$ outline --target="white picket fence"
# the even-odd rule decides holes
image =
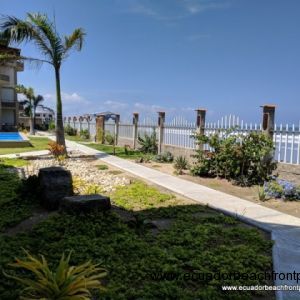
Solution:
[[[300,165],[300,123],[297,125],[289,125],[275,124],[273,139],[275,147],[274,158],[280,162]],[[193,137],[196,130],[196,122],[189,122],[180,116],[170,121],[165,122],[163,133],[163,144],[188,149],[196,149],[195,139]],[[238,117],[234,115],[230,115],[222,118],[216,122],[205,122],[205,134],[209,135],[232,128],[232,134],[246,134],[252,131],[261,131],[261,124],[253,123],[246,123]],[[96,122],[94,118],[88,121],[85,119],[79,122],[78,117],[76,121],[68,119],[65,122],[79,131],[86,129],[89,131],[91,136],[95,136],[96,132]],[[154,131],[158,132],[157,121],[155,118],[146,118],[138,123],[138,135],[142,136],[146,134],[150,134]],[[119,138],[132,139],[133,137],[133,131],[134,127],[130,121],[126,121],[119,124]],[[110,120],[105,123],[105,130],[114,135],[115,131],[115,123]],[[206,144],[205,149],[210,149]]]

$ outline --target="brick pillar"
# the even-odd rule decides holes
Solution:
[[[162,152],[163,137],[164,133],[165,114],[165,112],[158,112],[158,154],[161,154]]]
[[[96,117],[96,141],[102,143],[100,144],[104,144],[105,140],[105,116],[103,115],[101,115]]]
[[[133,113],[133,149],[136,149],[137,143],[138,132],[138,128],[139,114],[137,113]]]
[[[275,122],[275,110],[276,106],[275,105],[271,105],[267,104],[269,105],[264,105],[262,106],[263,110],[262,123],[262,132],[268,136],[272,139],[273,139],[274,128]]]
[[[196,133],[199,135],[203,136],[205,133],[205,125],[206,109],[196,109]],[[198,144],[197,147],[199,150],[203,150],[203,144]]]
[[[118,145],[119,128],[120,120],[120,115],[116,114],[118,115],[115,115],[115,131],[114,144],[115,146]]]

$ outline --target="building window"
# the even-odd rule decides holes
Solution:
[[[10,80],[9,76],[4,74],[0,74],[0,80],[3,81],[9,82]]]
[[[1,91],[1,100],[5,102],[14,102],[15,100],[15,92],[13,88],[2,88]]]

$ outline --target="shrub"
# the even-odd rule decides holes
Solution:
[[[183,156],[178,156],[175,160],[174,166],[175,170],[179,173],[177,174],[182,174],[184,169],[185,170],[188,169],[188,163],[187,159]]]
[[[89,139],[90,138],[90,134],[88,130],[86,129],[82,130],[80,132],[80,137],[85,139]]]
[[[154,157],[154,161],[164,163],[169,163],[173,162],[174,158],[173,154],[170,152],[164,152],[164,153],[157,155]]]
[[[197,161],[195,165],[191,170],[194,175],[220,177],[235,181],[238,185],[249,186],[255,184],[261,184],[266,180],[268,180],[272,172],[276,167],[276,163],[273,159],[273,143],[271,139],[264,134],[252,132],[248,135],[234,134],[230,130],[222,134],[219,132],[210,136],[195,135],[198,145],[208,144],[213,150],[212,152],[201,150],[196,150],[196,155],[194,155]]]
[[[52,131],[55,130],[55,122],[53,121],[51,121],[48,126],[48,130]]]
[[[264,192],[268,197],[273,198],[280,198],[288,200],[300,200],[300,186],[298,186],[286,180],[278,179],[276,179],[269,182],[265,182],[264,185]]]
[[[27,260],[16,259],[16,263],[10,264],[14,268],[26,270],[32,272],[35,279],[26,278],[23,273],[19,276],[14,276],[4,273],[7,277],[15,280],[27,288],[25,288],[22,293],[22,299],[54,299],[58,300],[75,299],[91,299],[91,290],[103,288],[100,279],[106,276],[105,270],[97,265],[93,264],[89,261],[78,266],[70,266],[71,251],[67,257],[63,254],[55,271],[51,271],[45,258],[42,254],[39,258],[34,257],[26,251]]]
[[[65,126],[64,130],[67,135],[72,136],[76,136],[77,134],[77,129],[76,129],[72,127],[69,125],[69,124]]]
[[[113,145],[115,141],[115,137],[109,132],[106,132],[105,135],[105,140],[107,144],[112,145]]]
[[[143,153],[147,153],[156,154],[158,150],[157,140],[155,131],[153,131],[153,133],[151,135],[145,134],[144,137],[138,136],[138,143],[142,146],[138,149]]]
[[[53,141],[52,141],[48,143],[48,149],[50,152],[55,158],[60,160],[60,157],[65,155],[65,148],[64,146],[57,143]]]
[[[98,185],[94,184],[87,184],[84,189],[83,192],[83,194],[88,195],[100,194],[102,192],[102,188]]]

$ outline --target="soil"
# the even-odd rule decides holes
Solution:
[[[246,187],[242,187],[234,185],[229,181],[225,179],[197,177],[189,175],[187,170],[183,175],[175,175],[173,165],[169,163],[165,163],[149,162],[142,165],[149,167],[167,174],[177,176],[185,180],[200,184],[219,191],[238,197],[275,210],[300,218],[300,201],[285,201],[281,199],[272,199],[265,201],[260,201],[258,197],[258,186]],[[276,171],[278,171],[279,178],[288,179],[285,172],[280,172],[280,168]],[[293,182],[297,183],[300,182],[300,175],[294,175]]]

